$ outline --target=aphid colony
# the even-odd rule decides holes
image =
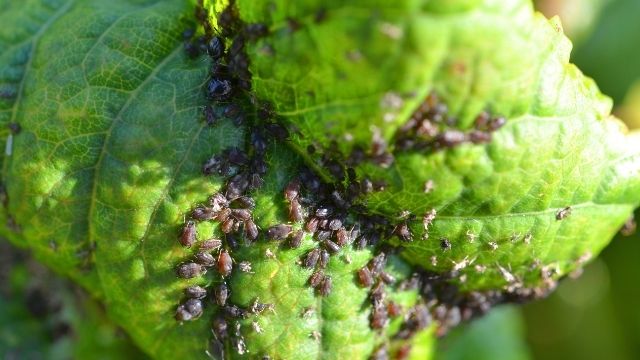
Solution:
[[[419,108],[413,113],[411,117],[397,132],[395,140],[395,149],[402,151],[412,150],[433,151],[454,147],[466,143],[481,144],[490,142],[492,138],[492,133],[501,128],[506,122],[505,117],[493,117],[487,112],[481,112],[475,119],[474,128],[466,132],[454,128],[458,120],[448,114],[449,110],[446,104],[441,101],[435,93],[430,93]]]

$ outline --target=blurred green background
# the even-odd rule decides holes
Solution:
[[[576,280],[564,280],[556,292],[547,299],[521,307],[504,306],[496,309],[489,316],[455,330],[439,343],[437,358],[441,360],[505,360],[550,359],[613,360],[640,359],[640,235],[628,237],[618,236],[599,258],[587,266],[582,276]],[[0,359],[144,359],[143,355],[133,346],[127,336],[107,321],[104,311],[97,303],[67,281],[59,278],[30,259],[27,254],[10,246],[0,238]],[[589,76],[594,78],[604,93],[614,98],[615,113],[632,128],[640,128],[640,0],[538,0],[535,5],[548,16],[560,16],[566,32],[574,42],[572,60]]]

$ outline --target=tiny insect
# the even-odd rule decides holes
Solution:
[[[216,262],[214,257],[210,253],[204,252],[199,252],[194,255],[195,262],[201,265],[206,267],[210,267],[214,266]]]
[[[324,245],[326,248],[328,250],[333,253],[336,253],[340,251],[340,246],[336,244],[336,243],[328,239],[324,241]]]
[[[266,249],[265,252],[265,257],[269,259],[276,259],[276,257],[274,253],[270,249]]]
[[[199,251],[202,252],[208,251],[215,250],[219,249],[222,245],[222,241],[218,239],[210,239],[202,242],[199,246]]]
[[[402,307],[398,304],[395,302],[391,301],[387,303],[387,311],[389,316],[394,317],[401,315],[402,311]]]
[[[259,334],[263,332],[263,330],[257,321],[252,321],[252,327],[255,332]]]
[[[311,332],[310,337],[314,339],[316,341],[320,341],[321,337],[322,339],[322,334],[319,332],[315,330]]]
[[[286,238],[291,233],[292,229],[293,228],[289,225],[285,224],[280,224],[272,226],[268,229],[266,235],[268,239],[273,240],[282,240]]]
[[[492,140],[492,136],[491,133],[478,130],[472,130],[468,135],[469,140],[474,144],[479,144],[488,143]]]
[[[221,58],[224,53],[225,48],[224,44],[224,40],[220,37],[219,36],[215,36],[211,38],[207,44],[207,54],[215,61],[216,61]]]
[[[317,231],[315,235],[316,239],[321,242],[330,238],[332,234],[331,231]]]
[[[382,271],[379,275],[381,280],[385,283],[387,284],[391,284],[395,283],[396,279],[390,274],[386,272]]]
[[[227,208],[222,208],[217,214],[215,218],[216,221],[223,223],[228,220],[231,215],[231,210]]]
[[[308,268],[314,268],[316,265],[320,257],[320,250],[316,248],[316,249],[311,250],[306,256],[304,260],[304,266]]]
[[[348,231],[343,227],[337,230],[336,235],[336,243],[340,246],[344,246],[348,244],[350,240],[350,235]]]
[[[376,329],[381,329],[385,327],[388,323],[388,314],[386,308],[381,304],[374,304],[374,305],[371,317],[371,328]]]
[[[230,95],[232,90],[230,82],[228,80],[218,79],[212,79],[207,83],[206,90],[206,94],[209,99],[214,100],[224,100]]]
[[[247,349],[246,344],[243,337],[241,336],[234,336],[236,337],[232,337],[232,344],[236,351],[239,355],[243,355],[247,353]]]
[[[374,352],[369,359],[374,360],[389,360],[389,356],[387,347],[384,345],[380,345]]]
[[[275,313],[275,307],[273,304],[265,303],[261,303],[257,297],[252,304],[250,310],[251,313],[259,315],[263,313],[264,311],[269,310]]]
[[[196,241],[197,236],[195,222],[191,220],[188,220],[182,230],[180,237],[180,241],[181,245],[187,247],[191,247]]]
[[[332,288],[332,280],[331,276],[325,276],[322,281],[318,290],[319,294],[324,297],[328,296],[331,292]]]
[[[373,285],[373,277],[368,267],[364,267],[358,270],[358,276],[359,282],[362,287],[369,287]]]
[[[450,241],[446,238],[441,238],[440,241],[440,246],[442,250],[442,251],[446,251],[450,250],[452,246]]]
[[[234,208],[249,209],[251,209],[255,207],[255,199],[254,201],[251,197],[245,196],[241,196],[236,198],[231,201],[230,206]]]
[[[370,269],[372,274],[375,276],[380,273],[383,269],[386,263],[386,254],[383,252],[374,257],[371,261],[369,265],[369,269]]]
[[[493,251],[494,251],[498,249],[498,244],[495,242],[488,242],[487,244],[492,252]]]
[[[298,201],[297,200],[293,200],[289,205],[289,220],[293,222],[300,222],[304,220],[303,212],[302,207]]]
[[[523,242],[526,244],[530,244],[533,237],[534,236],[530,233],[527,233],[523,238]]]
[[[289,239],[289,246],[292,248],[297,248],[301,245],[304,233],[302,230],[298,230],[292,234]]]
[[[230,275],[232,271],[233,267],[232,263],[232,259],[228,252],[226,250],[219,252],[217,264],[218,272],[224,277],[226,277]]]
[[[315,314],[315,310],[311,307],[308,307],[304,309],[303,310],[301,313],[301,317],[306,319],[309,318]]]
[[[231,209],[231,214],[234,218],[235,219],[239,221],[245,221],[250,219],[251,217],[251,211],[247,209]]]
[[[244,317],[246,314],[245,310],[242,309],[235,305],[227,305],[223,307],[225,314],[232,318],[237,318]]]
[[[289,182],[285,188],[284,193],[286,200],[290,202],[297,199],[299,195],[300,189],[300,183],[296,180]]]
[[[185,296],[189,297],[187,298],[201,299],[207,296],[207,290],[199,286],[193,286],[189,287],[184,290]]]
[[[205,121],[209,126],[213,126],[217,123],[218,119],[213,109],[210,105],[205,105],[203,109],[203,116]]]
[[[199,299],[188,299],[187,301],[179,306],[176,314],[176,320],[181,321],[195,320],[201,316],[203,312],[203,308],[202,303]]]
[[[495,131],[497,130],[506,124],[506,119],[503,117],[496,117],[492,119],[491,119],[488,124],[488,127],[490,131]]]
[[[568,206],[560,210],[556,213],[556,220],[560,221],[568,217],[572,212],[572,208]]]
[[[230,218],[229,218],[223,222],[220,228],[223,233],[228,234],[232,232],[234,227],[235,223],[234,219]]]
[[[240,270],[241,271],[247,273],[251,273],[252,271],[252,264],[248,261],[243,261],[239,263],[238,262],[238,267]]]
[[[330,208],[324,207],[319,207],[315,212],[315,216],[319,218],[324,218],[330,215],[332,211],[331,210]]]
[[[202,274],[206,273],[206,269],[200,265],[192,262],[182,264],[177,267],[177,275],[182,278],[188,279],[196,277]]]
[[[215,318],[214,317],[212,329],[216,338],[221,341],[225,340],[228,336],[228,325],[226,321],[222,316],[219,316]]]
[[[435,187],[435,182],[432,180],[430,179],[426,181],[423,186],[423,191],[424,193],[428,193],[432,192]]]
[[[310,286],[314,287],[314,288],[319,286],[324,280],[325,276],[323,272],[319,271],[316,271],[310,276],[309,281]]]
[[[413,235],[407,223],[403,222],[396,227],[395,232],[399,239],[405,242],[409,242],[413,240]]]
[[[307,222],[305,225],[305,229],[309,232],[311,233],[315,233],[316,232],[318,227],[319,219],[315,217],[311,217]]]
[[[318,264],[319,267],[324,269],[327,266],[330,259],[330,254],[325,250],[321,250],[319,259]]]
[[[251,240],[255,240],[258,237],[259,233],[257,226],[253,220],[249,219],[247,219],[244,223],[244,227],[247,238]]]
[[[229,288],[226,283],[223,282],[214,288],[214,299],[217,305],[221,306],[225,306],[228,298],[229,296]]]

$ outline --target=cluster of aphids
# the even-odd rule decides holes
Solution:
[[[431,93],[413,114],[409,120],[401,127],[396,135],[395,144],[395,149],[402,151],[411,150],[418,150],[435,151],[455,147],[464,143],[481,144],[490,142],[492,138],[492,133],[501,128],[507,122],[504,117],[493,117],[487,112],[481,112],[475,119],[474,128],[466,132],[454,128],[457,124],[457,119],[449,114],[449,110],[446,104],[440,101],[436,94]]]
[[[358,270],[358,280],[361,287],[370,288],[369,299],[372,306],[372,311],[370,319],[370,325],[372,329],[379,330],[385,328],[388,324],[390,317],[395,317],[400,315],[402,311],[398,304],[387,299],[385,288],[388,285],[392,285],[396,282],[395,278],[384,270],[386,264],[387,256],[385,252],[380,252],[365,266]]]

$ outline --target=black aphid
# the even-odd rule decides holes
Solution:
[[[441,238],[440,241],[440,246],[443,251],[447,251],[451,249],[452,246],[450,241],[446,238]]]
[[[208,239],[210,240],[206,240],[201,243],[200,242],[199,249],[201,251],[208,251],[215,250],[219,249],[222,245],[222,240],[216,239]]]
[[[289,246],[292,248],[297,248],[301,245],[304,233],[302,230],[298,230],[294,232],[294,233],[290,235],[289,242]]]
[[[228,80],[220,79],[214,79],[216,78],[210,80],[207,84],[206,89],[206,94],[209,99],[214,100],[225,100],[231,93],[232,89],[231,84]]]
[[[223,233],[228,234],[232,232],[234,227],[235,223],[234,219],[230,218],[229,218],[222,223],[220,228]]]
[[[194,221],[188,220],[183,228],[179,238],[181,245],[187,247],[191,247],[196,241],[196,227]]]
[[[178,306],[175,317],[179,321],[185,321],[194,320],[201,316],[203,312],[203,308],[202,303],[199,299],[188,299],[186,302]]]
[[[300,183],[296,180],[289,182],[285,188],[284,193],[286,199],[291,202],[292,201],[297,199],[299,195],[300,187]]]
[[[200,286],[195,285],[189,287],[184,290],[185,295],[189,298],[200,299],[202,299],[207,296],[207,290]]]
[[[314,288],[319,286],[323,281],[325,277],[324,273],[321,271],[316,271],[310,276],[309,281],[310,286],[314,287]]]
[[[251,211],[248,209],[231,209],[231,214],[233,218],[239,221],[245,221],[250,219],[251,217]]]
[[[217,339],[221,341],[225,340],[228,336],[228,325],[225,319],[221,316],[218,316],[213,320],[212,329]]]
[[[203,114],[205,122],[210,126],[214,126],[217,122],[218,118],[215,113],[213,109],[210,105],[205,105],[203,109]]]
[[[210,253],[206,252],[199,252],[194,255],[195,262],[203,266],[207,267],[211,267],[215,265],[216,261],[214,257]]]
[[[304,260],[304,266],[308,268],[314,268],[316,265],[320,257],[320,250],[316,248],[316,249],[311,250],[306,256]]]
[[[177,274],[179,277],[187,279],[196,277],[206,272],[205,268],[198,264],[191,262],[187,262],[189,263],[180,264],[177,269]]]
[[[191,216],[193,219],[201,221],[214,219],[213,218],[217,215],[216,214],[213,210],[213,209],[205,207],[197,207],[192,211]]]
[[[213,36],[207,44],[207,54],[215,61],[221,58],[224,53],[225,48],[224,41],[221,37],[217,36]]]
[[[562,220],[568,217],[572,212],[572,208],[568,206],[562,209],[556,213],[556,220]]]
[[[250,197],[246,196],[241,196],[236,198],[231,201],[229,206],[233,208],[238,208],[251,209],[255,207],[255,200]]]
[[[248,239],[253,240],[254,240],[258,237],[259,233],[257,226],[253,220],[249,219],[245,221],[244,220],[244,225],[245,233]]]
[[[351,240],[349,232],[344,228],[338,228],[336,234],[336,241],[337,245],[342,246],[343,246],[347,245],[350,241]]]
[[[405,242],[409,242],[413,240],[413,235],[407,223],[403,222],[397,226],[395,232],[399,239]]]
[[[387,310],[382,301],[374,301],[374,304],[371,316],[371,320],[370,324],[372,329],[382,329],[388,324],[389,320]]]
[[[300,222],[304,220],[303,212],[302,207],[298,201],[298,200],[295,199],[290,202],[289,207],[289,220],[293,222]]]
[[[320,253],[319,261],[318,262],[318,266],[321,268],[326,268],[330,259],[330,254],[325,250],[321,250]]]
[[[358,270],[358,276],[359,284],[363,287],[371,287],[373,284],[373,277],[368,267],[364,267]]]
[[[292,226],[285,224],[279,224],[271,227],[267,230],[267,234],[266,235],[268,239],[273,240],[282,240],[288,237],[292,230]]]
[[[228,298],[230,294],[229,289],[229,288],[226,283],[223,282],[214,288],[214,299],[216,304],[220,306],[225,306]]]
[[[320,295],[325,297],[329,295],[331,293],[332,287],[332,280],[331,276],[324,276],[323,280],[319,287],[318,291]]]
[[[386,263],[386,255],[385,253],[381,253],[377,255],[370,261],[369,266],[369,268],[371,272],[374,276],[376,276],[383,270]]]
[[[328,239],[324,241],[324,245],[327,249],[328,250],[333,253],[336,253],[340,251],[340,246],[339,246],[334,242]]]
[[[392,284],[397,280],[392,275],[388,273],[383,271],[384,272],[380,272],[379,276],[382,281],[387,284]]]
[[[243,317],[246,315],[246,311],[242,309],[235,305],[227,305],[223,308],[226,315],[232,318],[238,318]]]

